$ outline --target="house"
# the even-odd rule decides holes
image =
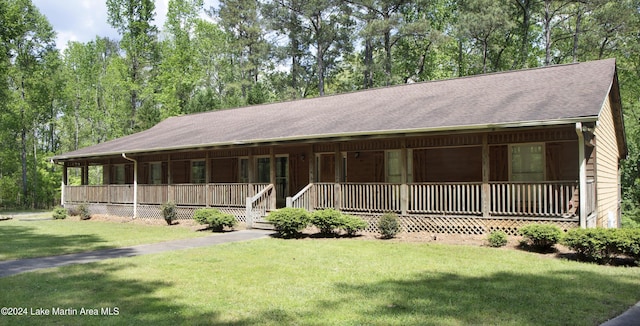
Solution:
[[[515,235],[519,226],[534,222],[555,224],[564,229],[579,227],[618,227],[620,212],[620,161],[627,153],[615,59],[603,60],[388,87],[331,96],[202,113],[169,118],[148,130],[57,156],[52,160],[64,167],[62,205],[70,206],[86,203],[93,213],[160,219],[159,205],[170,200],[179,205],[179,218],[189,218],[192,210],[201,207],[216,207],[231,213],[250,227],[256,225],[272,209],[287,206],[316,210],[330,207],[361,216],[371,222],[369,230],[374,231],[377,217],[387,211],[397,212],[406,232],[418,232],[480,234],[500,229]],[[66,185],[69,168],[81,171],[81,185]],[[89,184],[89,174],[102,176],[100,184]]]

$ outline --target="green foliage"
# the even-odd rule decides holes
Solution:
[[[592,229],[573,229],[568,232],[563,239],[563,243],[576,252],[580,259],[604,264],[608,264],[618,255],[627,255],[636,259],[640,259],[640,229],[614,229],[594,228]]]
[[[198,209],[194,212],[193,219],[200,224],[206,224],[215,232],[219,232],[223,231],[225,227],[233,228],[237,223],[235,216],[222,212],[218,209],[212,208],[202,208]]]
[[[53,210],[53,212],[52,217],[55,219],[66,219],[67,215],[67,211],[65,208],[58,206],[56,206]]]
[[[337,228],[341,227],[342,218],[343,214],[341,212],[334,209],[315,210],[311,215],[311,223],[319,229],[321,233],[326,234],[334,234]]]
[[[487,240],[490,246],[493,247],[502,247],[506,245],[508,240],[508,236],[507,235],[504,231],[500,230],[497,230],[492,232],[488,235]]]
[[[557,226],[549,224],[529,224],[519,229],[519,230],[527,244],[537,250],[544,251],[549,251],[559,242],[562,237],[562,230]]]
[[[161,206],[161,211],[164,219],[168,225],[172,225],[173,221],[177,218],[177,208],[176,204],[170,201],[169,202],[163,203]]]
[[[382,215],[379,220],[377,225],[379,231],[384,239],[389,239],[393,238],[400,232],[401,228],[400,222],[397,214],[388,212]]]
[[[78,211],[78,215],[79,215],[81,220],[87,220],[91,218],[91,216],[89,208],[87,204],[81,204],[77,206]]]
[[[311,218],[309,214],[305,209],[299,208],[282,208],[272,212],[265,218],[270,222],[271,222],[282,237],[289,238],[299,236],[300,232],[308,226],[311,221]]]
[[[349,215],[343,214],[340,219],[339,228],[345,231],[348,236],[355,236],[357,232],[366,229],[369,223],[356,216]]]

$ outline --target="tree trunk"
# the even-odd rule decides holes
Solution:
[[[575,32],[573,38],[573,50],[572,48],[573,61],[574,63],[578,62],[578,50],[579,40],[580,26],[582,15],[583,14],[579,4],[578,5],[578,9],[576,15],[576,23]]]
[[[367,36],[365,39],[364,60],[365,67],[364,74],[364,88],[367,89],[373,87],[373,47],[371,38]]]
[[[27,105],[25,92],[24,85],[24,77],[21,80],[21,93],[22,105],[20,111],[21,131],[20,129],[21,149],[21,162],[22,194],[21,205],[24,205],[27,197],[27,138],[26,140],[27,130],[25,118],[25,110],[24,106]]]
[[[385,31],[384,37],[385,57],[385,70],[386,82],[386,86],[390,86],[391,84],[392,69],[391,56],[391,51],[390,30],[388,27]],[[388,19],[388,16],[384,18]]]
[[[550,12],[551,0],[545,0],[544,26],[545,44],[545,59],[544,63],[547,67],[551,62],[551,29],[551,14]]]

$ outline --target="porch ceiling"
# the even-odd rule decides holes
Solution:
[[[54,161],[133,153],[152,152],[196,148],[298,140],[324,139],[336,137],[456,130],[498,128],[560,124],[581,121],[595,121],[609,92],[615,77],[615,59],[596,61],[500,73],[366,90],[352,93],[195,114],[169,118],[148,130],[53,157]]]

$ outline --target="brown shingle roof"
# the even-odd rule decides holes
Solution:
[[[381,88],[331,96],[202,113],[169,118],[145,131],[53,157],[58,160],[125,153],[144,152],[234,144],[246,144],[297,139],[315,139],[339,136],[413,132],[448,129],[453,130],[513,126],[523,124],[547,124],[576,121],[581,119],[593,121],[598,115],[607,96],[615,76],[615,59],[597,61],[483,75]]]

